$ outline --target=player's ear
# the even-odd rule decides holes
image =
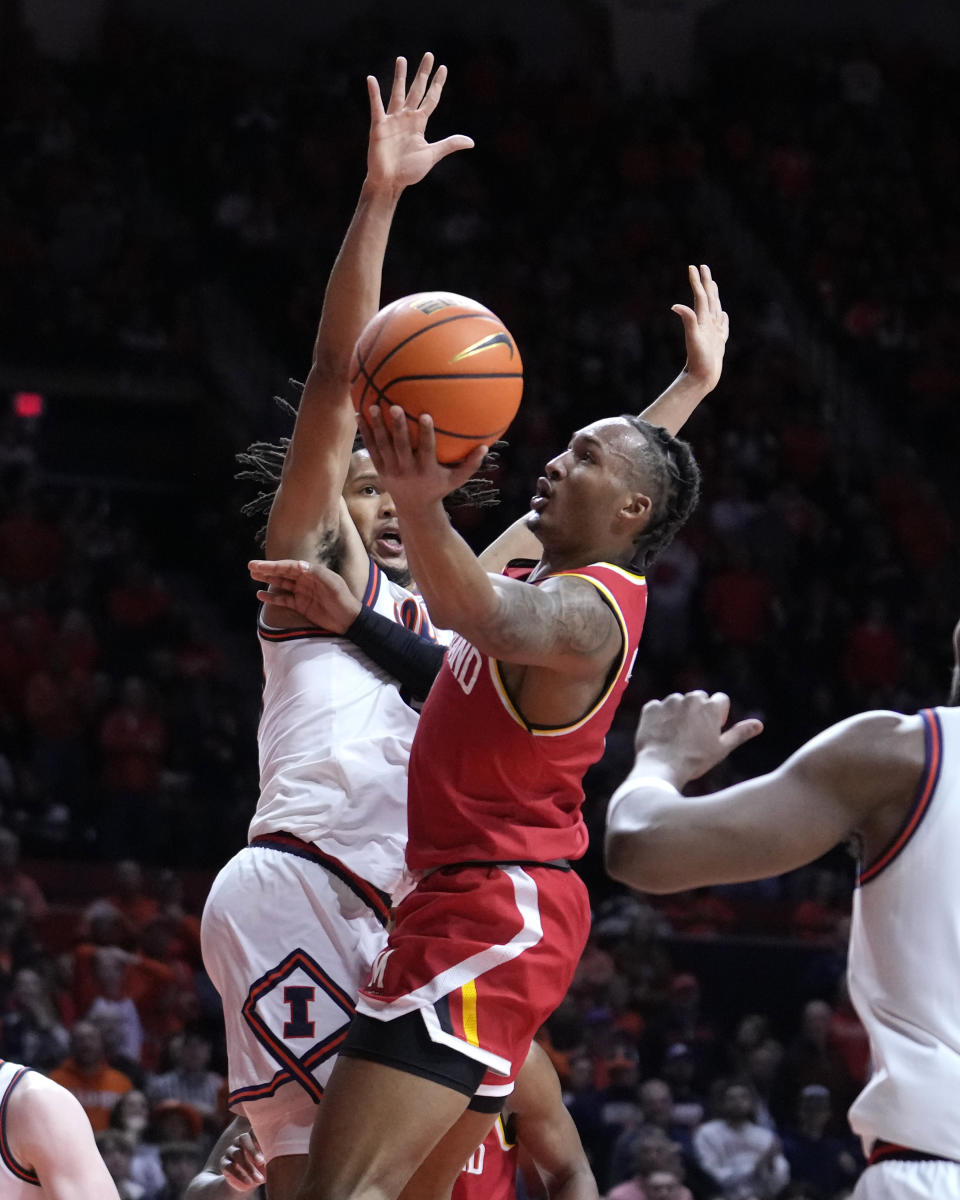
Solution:
[[[645,527],[649,519],[652,509],[652,499],[642,492],[630,492],[619,511],[620,519],[626,524],[638,531]]]

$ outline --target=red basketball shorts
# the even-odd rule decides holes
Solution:
[[[447,867],[427,875],[400,904],[388,943],[374,962],[369,981],[360,991],[357,1012],[384,1022],[419,1010],[432,1043],[455,1049],[486,1066],[486,1073],[476,1095],[508,1095],[535,1033],[564,998],[590,931],[590,909],[586,888],[573,871],[541,866],[481,866]]]

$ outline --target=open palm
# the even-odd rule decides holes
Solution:
[[[402,56],[397,59],[389,101],[385,110],[378,81],[372,76],[367,77],[371,116],[371,123],[368,153],[368,177],[376,184],[402,189],[423,179],[436,163],[451,153],[474,146],[471,138],[455,134],[431,145],[425,138],[426,125],[439,100],[447,74],[447,68],[441,65],[430,79],[435,57],[429,52],[424,55],[408,91],[406,85],[407,62]]]

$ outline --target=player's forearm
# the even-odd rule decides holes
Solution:
[[[400,530],[411,571],[435,626],[456,630],[471,641],[493,619],[498,607],[498,598],[493,582],[467,544],[452,528],[441,503],[437,503],[413,512],[399,512]]]
[[[382,271],[391,225],[400,194],[399,190],[375,187],[367,181],[363,186],[355,212],[329,277],[313,353],[313,373],[348,378],[352,352],[360,333],[379,308]]]
[[[191,1181],[184,1194],[184,1200],[236,1200],[239,1194],[237,1190],[233,1188],[224,1176],[209,1170],[204,1170]]]
[[[643,419],[656,426],[661,427],[676,436],[703,399],[713,389],[713,385],[692,375],[685,368],[676,378],[640,415]]]

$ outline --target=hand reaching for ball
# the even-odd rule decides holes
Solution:
[[[383,487],[396,503],[400,518],[415,508],[427,508],[461,486],[476,473],[489,449],[487,445],[476,446],[462,462],[448,467],[437,460],[433,419],[428,415],[421,415],[416,422],[419,437],[415,449],[411,443],[407,416],[401,407],[392,404],[385,412],[379,405],[374,405],[360,415],[360,427],[366,445]]]

